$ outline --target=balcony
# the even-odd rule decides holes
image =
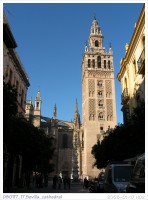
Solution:
[[[121,99],[122,105],[126,104],[127,103],[129,99],[129,95],[128,88],[125,88],[123,91],[122,96],[121,94]]]
[[[140,74],[144,75],[145,73],[145,48],[144,48],[137,62],[138,70],[138,74]]]

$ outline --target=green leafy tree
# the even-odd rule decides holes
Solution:
[[[103,168],[106,167],[107,163],[114,160],[119,161],[133,157],[144,152],[145,152],[145,102],[141,101],[138,106],[138,107],[134,109],[133,114],[130,118],[129,123],[117,125],[114,129],[108,130],[108,134],[104,138],[100,144],[99,140],[98,143],[92,147],[92,153],[94,157],[96,160],[94,164],[96,166],[99,168]]]

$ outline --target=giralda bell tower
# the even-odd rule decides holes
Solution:
[[[103,46],[103,36],[100,28],[95,17],[94,19],[91,28],[89,37],[88,42],[85,47],[85,50],[82,61],[82,123],[83,137],[84,144],[82,158],[82,172],[83,176],[90,176],[94,177],[98,175],[99,170],[95,167],[93,167],[94,159],[91,153],[92,146],[97,143],[97,139],[102,140],[104,132],[110,128],[114,128],[116,124],[116,111],[114,75],[113,52],[111,46],[107,52]]]

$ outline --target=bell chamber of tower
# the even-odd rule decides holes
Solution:
[[[114,70],[113,57],[113,52],[111,46],[107,52],[103,46],[103,36],[100,27],[95,17],[90,30],[90,34],[88,39],[88,43],[85,47],[85,50],[83,55],[82,64],[82,127],[84,135],[84,145],[82,167],[83,175],[94,177],[98,175],[99,171],[97,168],[93,167],[95,161],[91,153],[92,148],[97,142],[99,140],[101,141],[103,138],[103,134],[109,127],[114,128],[116,124],[116,113],[115,90]]]

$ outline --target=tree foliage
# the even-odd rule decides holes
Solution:
[[[3,101],[4,106],[3,107],[4,118],[3,131],[4,129],[3,140],[4,146],[6,147],[8,152],[12,155],[22,155],[23,159],[23,169],[24,171],[31,170],[35,170],[37,166],[39,171],[45,173],[53,170],[53,166],[50,165],[49,162],[52,158],[53,153],[54,149],[52,145],[52,141],[53,139],[47,136],[42,129],[39,129],[35,127],[23,117],[18,117],[17,114],[17,100],[16,96],[17,94],[15,88],[14,88],[9,84],[5,84],[4,82],[3,93],[3,97],[4,103]]]
[[[130,120],[129,123],[125,124],[121,124],[115,127],[114,129],[108,130],[107,137],[106,135],[100,144],[99,140],[92,148],[92,153],[96,161],[95,161],[94,165],[98,168],[102,168],[106,167],[107,163],[114,160],[119,161],[133,157],[144,152],[145,152],[145,103],[141,101],[137,108],[135,108]]]

